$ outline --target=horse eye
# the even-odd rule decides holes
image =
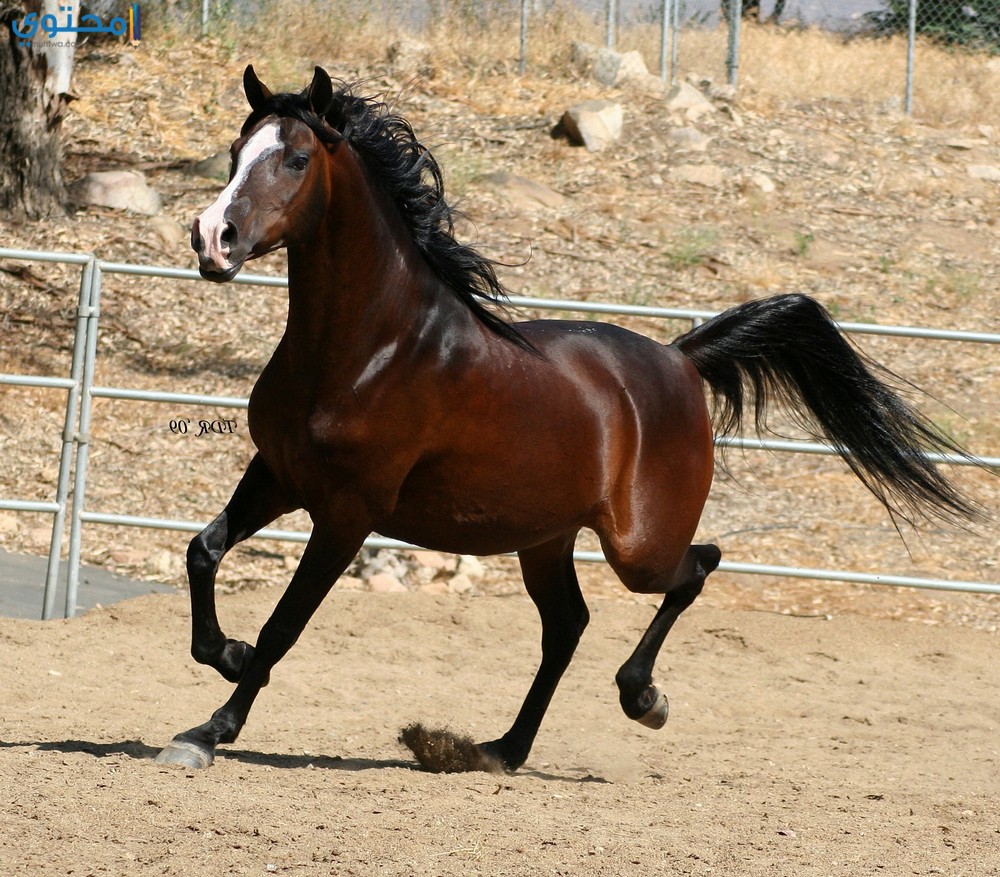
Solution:
[[[288,163],[289,167],[297,171],[301,171],[305,169],[309,161],[309,156],[306,154],[298,154],[293,156]]]

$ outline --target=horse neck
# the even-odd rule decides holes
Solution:
[[[349,356],[363,362],[388,344],[397,344],[401,334],[419,335],[427,321],[440,314],[441,284],[424,260],[397,210],[386,195],[371,184],[361,163],[345,144],[331,158],[330,200],[308,244],[288,248],[289,312],[285,338],[304,356],[335,356],[342,360]]]

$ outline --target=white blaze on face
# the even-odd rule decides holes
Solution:
[[[235,172],[231,180],[213,204],[199,216],[199,229],[204,248],[203,259],[212,262],[221,272],[232,267],[229,262],[229,247],[221,240],[227,226],[225,214],[239,188],[246,180],[253,167],[260,161],[282,147],[279,135],[279,122],[272,122],[262,127],[251,136],[240,151]]]

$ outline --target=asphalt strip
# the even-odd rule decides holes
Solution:
[[[41,619],[42,615],[47,558],[0,551],[0,616],[18,618]],[[104,606],[149,593],[183,593],[175,587],[161,583],[136,581],[109,572],[101,568],[82,566],[80,570],[77,597],[77,616],[98,605]],[[55,619],[64,616],[67,566],[64,561],[60,566],[54,614]]]

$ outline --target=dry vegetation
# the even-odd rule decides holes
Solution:
[[[386,49],[403,34],[375,17],[359,20],[346,1],[344,16],[304,8],[196,43],[184,29],[152,25],[138,50],[95,44],[79,53],[72,113],[66,122],[68,178],[96,169],[138,166],[165,197],[167,225],[94,207],[30,226],[0,222],[0,239],[6,245],[95,253],[108,260],[192,266],[183,231],[220,185],[185,172],[183,165],[227,147],[245,116],[239,74],[250,61],[268,84],[302,87],[314,63],[389,95],[442,160],[448,182],[475,224],[468,228],[489,254],[511,265],[502,275],[512,293],[713,308],[788,289],[812,293],[843,319],[996,331],[1000,302],[1000,184],[969,177],[969,165],[1000,165],[1000,70],[993,61],[920,47],[915,118],[899,116],[904,51],[901,41],[844,41],[818,32],[746,28],[739,99],[696,124],[713,139],[706,154],[685,153],[668,136],[683,120],[670,119],[656,94],[604,90],[567,66],[571,40],[601,40],[598,26],[564,8],[531,29],[529,74],[518,76],[516,21],[490,22],[485,52],[483,31],[450,23],[421,36],[432,48],[429,61],[402,68],[386,62]],[[729,458],[736,481],[720,476],[700,536],[720,542],[728,559],[998,581],[996,520],[974,534],[933,527],[902,542],[879,508],[839,465],[824,459],[751,454]],[[281,333],[284,301],[279,291],[107,276],[104,293],[99,384],[245,395]],[[236,437],[178,437],[167,426],[178,417],[214,419],[216,412],[97,400],[87,507],[95,510],[205,521],[222,506],[252,452],[240,411]],[[995,347],[866,339],[870,352],[947,403],[919,402],[939,423],[981,454],[1000,449],[1000,372]],[[997,628],[1000,604],[989,599],[718,575],[706,601],[799,613],[862,611],[933,621],[946,618]],[[0,275],[0,371],[66,373],[77,274],[68,268],[3,263]],[[0,388],[0,496],[52,498],[63,400],[56,392]],[[130,574],[182,584],[185,534],[88,526],[83,559]],[[605,94],[626,104],[626,139],[609,153],[590,155],[548,135],[569,104]],[[224,569],[225,586],[283,582],[295,563],[296,547],[256,541],[233,556]],[[517,209],[475,182],[491,169],[511,171],[545,183],[567,197],[564,208]],[[721,32],[695,31],[682,35],[681,70],[721,81],[724,50]],[[0,512],[0,546],[42,554],[48,545],[48,518]],[[725,170],[725,185],[714,190],[670,181],[673,166],[711,162]],[[966,470],[957,474],[992,511],[1000,507],[997,478]],[[506,593],[519,588],[510,563],[496,560],[480,589]],[[622,33],[622,45],[658,57],[653,33]],[[593,593],[618,593],[603,570],[588,569],[587,588]],[[635,327],[666,340],[684,327],[634,322]],[[753,174],[765,174],[777,188],[766,194],[752,183]],[[279,274],[283,262],[273,257],[253,270]],[[301,515],[280,526],[305,526]]]

